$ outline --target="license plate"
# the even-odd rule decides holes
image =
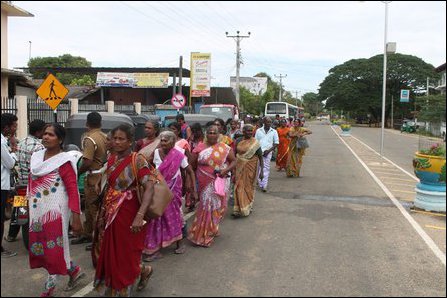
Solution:
[[[27,198],[24,196],[14,196],[13,208],[14,207],[23,207],[28,205]]]

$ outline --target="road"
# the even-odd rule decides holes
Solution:
[[[444,236],[443,247],[441,235],[435,243],[444,254],[444,263],[427,244],[383,190],[374,180],[359,160],[355,158],[348,145],[364,160],[365,165],[376,164],[369,149],[364,149],[354,138],[342,140],[331,126],[313,122],[308,125],[313,132],[309,139],[311,148],[305,156],[301,179],[286,178],[284,172],[275,172],[273,165],[268,193],[256,192],[254,211],[248,218],[234,219],[228,213],[220,227],[221,235],[210,248],[197,248],[188,243],[185,255],[173,255],[173,248],[163,250],[165,257],[152,263],[155,271],[147,288],[136,296],[353,296],[446,296],[445,231],[435,231]],[[16,258],[2,259],[1,296],[36,296],[40,293],[45,275],[45,270],[29,270],[25,251],[19,241],[5,246],[20,251]],[[58,290],[56,296],[82,295],[95,297],[96,293],[90,291],[89,284],[92,280],[93,272],[88,255],[81,246],[72,246],[73,256],[87,272],[88,277],[77,290],[68,293]],[[364,138],[364,142],[373,144],[374,135],[379,133],[379,129],[353,128],[353,135]],[[402,136],[386,133],[386,156],[404,154],[387,147],[389,138],[405,142],[415,141]],[[439,216],[438,225],[445,224],[445,217]],[[23,280],[26,286],[17,286],[17,280]],[[400,201],[408,211],[410,206],[404,201]],[[407,161],[403,158],[398,163],[404,165]],[[432,218],[429,214],[420,216]],[[406,149],[411,159],[410,149]]]

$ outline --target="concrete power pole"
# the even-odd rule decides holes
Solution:
[[[282,78],[288,77],[287,76],[287,75],[286,73],[283,77],[282,74],[279,75],[280,81],[280,87],[279,100],[281,103],[282,99]],[[277,76],[275,75],[275,77],[279,77]]]
[[[241,61],[240,52],[240,42],[242,38],[249,38],[251,33],[249,32],[248,31],[248,35],[245,36],[239,35],[240,31],[237,31],[237,35],[233,36],[228,35],[228,32],[225,32],[227,37],[232,38],[236,41],[237,50],[236,55],[236,98],[237,104],[239,107],[240,101],[240,89],[239,91],[240,83],[240,65]]]

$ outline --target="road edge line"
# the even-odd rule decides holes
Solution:
[[[71,296],[72,297],[83,297],[94,290],[93,282],[90,282],[89,284]]]
[[[403,172],[412,178],[416,181],[419,181],[419,179],[415,176],[407,171],[384,156],[383,155],[383,159],[384,159],[389,162]],[[351,135],[351,137],[352,137],[359,142],[369,149],[375,153],[375,154],[380,156],[380,154],[368,145],[356,137],[355,137]]]
[[[399,210],[424,241],[427,245],[446,268],[446,256],[439,248],[433,240],[428,235],[422,228],[412,217],[405,209],[389,190],[377,177],[360,158],[348,144],[343,139],[335,130],[331,125],[331,128],[336,135],[340,139],[356,158],[366,170],[377,184],[379,185],[393,203]]]

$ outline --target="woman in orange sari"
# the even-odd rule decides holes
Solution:
[[[226,212],[229,189],[228,179],[219,179],[224,183],[225,195],[222,196],[216,193],[215,184],[217,177],[226,178],[228,174],[236,165],[236,160],[232,149],[227,145],[218,141],[219,133],[217,127],[214,125],[207,128],[206,137],[206,143],[202,143],[193,152],[195,157],[197,153],[197,174],[199,197],[199,202],[197,209],[196,216],[191,227],[188,232],[188,239],[195,244],[199,246],[209,247],[212,243],[214,238],[219,235],[219,223]]]
[[[289,150],[289,154],[287,162],[286,173],[287,171],[287,177],[300,177],[300,171],[305,153],[306,148],[298,148],[298,139],[303,138],[307,135],[313,133],[307,129],[302,127],[302,123],[298,118],[293,122],[293,126],[288,133],[290,139]]]
[[[287,162],[288,158],[289,146],[290,141],[287,135],[289,131],[290,127],[287,127],[287,122],[285,119],[281,119],[280,122],[280,127],[277,128],[277,130],[279,138],[279,144],[277,148],[278,151],[276,161],[276,167],[277,171],[281,171],[282,169],[286,169]]]
[[[263,156],[260,143],[253,137],[253,131],[254,127],[249,124],[243,127],[243,139],[236,144],[237,159],[236,172],[234,182],[235,183],[234,190],[234,199],[233,216],[239,217],[240,216],[248,216],[252,210],[254,199],[255,190],[254,189],[254,185],[256,177],[258,161],[259,159],[261,169],[263,166]],[[263,180],[263,171],[260,170],[259,179]]]

